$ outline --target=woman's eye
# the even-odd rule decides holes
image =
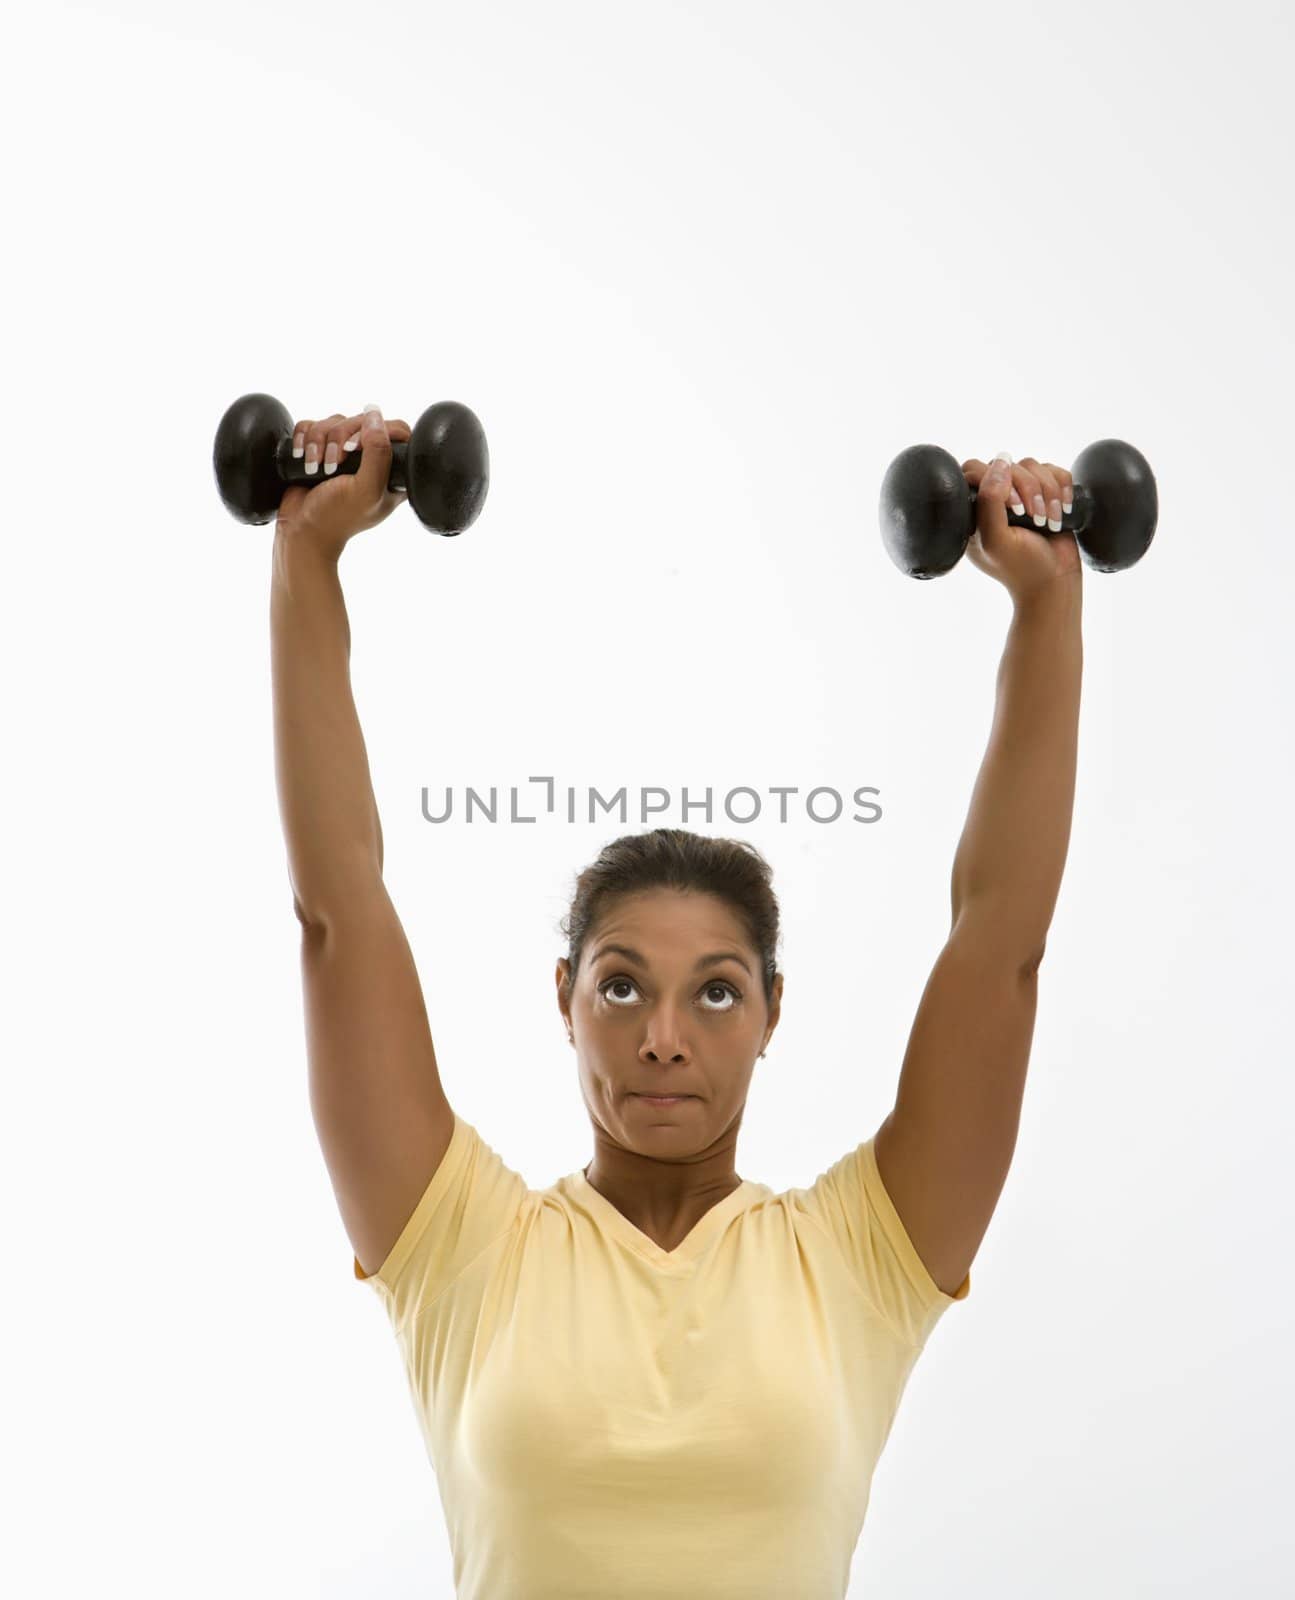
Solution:
[[[718,994],[722,997],[727,997],[730,1003],[726,1005],[707,1004],[703,1009],[721,1012],[731,1010],[740,997],[736,989],[726,982],[714,982],[707,985],[702,992],[709,996]],[[598,992],[606,998],[614,1005],[623,1005],[628,1003],[628,997],[624,995],[612,995],[612,989],[619,989],[623,986],[637,992],[637,986],[628,977],[618,976],[604,981],[598,988]]]

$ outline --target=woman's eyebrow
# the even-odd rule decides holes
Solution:
[[[603,956],[609,954],[616,954],[641,967],[646,968],[648,964],[643,956],[637,950],[615,943],[608,943],[601,946],[595,953],[592,959],[596,961]],[[693,968],[696,973],[706,967],[716,965],[728,960],[736,961],[750,976],[750,968],[747,962],[739,953],[731,951],[718,951],[700,957]]]

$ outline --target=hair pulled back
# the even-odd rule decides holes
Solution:
[[[744,840],[704,836],[679,828],[659,828],[641,833],[624,835],[605,845],[595,861],[578,874],[570,907],[558,926],[568,940],[569,984],[574,985],[583,948],[596,922],[623,896],[660,888],[709,894],[723,901],[740,920],[759,957],[766,1003],[771,1003],[779,929],[779,905],[771,887],[772,869],[761,853]]]

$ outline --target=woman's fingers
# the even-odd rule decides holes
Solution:
[[[1042,529],[1047,525],[1049,518],[1049,507],[1052,500],[1056,499],[1059,506],[1059,497],[1055,483],[1050,474],[1033,458],[1023,458],[1021,464],[1025,477],[1021,487],[1026,513],[1032,517],[1035,527]]]
[[[1054,524],[1053,531],[1060,530],[1060,515],[1073,509],[1072,475],[1065,469],[1049,464],[1041,464],[1035,458],[1027,457],[1009,465],[1011,489],[1008,500],[1009,509],[1018,516],[1029,514],[1039,528]],[[989,466],[975,457],[963,463],[962,469],[970,484],[978,489]]]
[[[330,417],[318,420],[301,419],[294,426],[292,454],[295,458],[304,459],[307,472],[313,474],[320,470],[327,476],[334,472],[343,452],[349,453],[359,448],[364,412],[348,417],[336,412]],[[388,435],[393,441],[408,442],[412,434],[411,426],[402,419],[384,419]]]
[[[323,472],[329,476],[336,471],[342,448],[351,426],[350,420],[338,414],[324,426],[321,441],[323,448],[322,462]]]
[[[300,420],[294,427],[293,444],[293,456],[299,458],[304,456],[305,470],[310,474],[317,472],[323,452],[325,437],[330,426],[341,419],[340,413],[319,421]]]
[[[1046,526],[1053,532],[1060,532],[1062,515],[1073,509],[1073,480],[1070,472],[1052,464],[1040,463],[1033,458],[1025,458],[1023,464],[1030,469],[1034,481],[1028,504],[1036,526]]]
[[[348,420],[343,431],[346,435],[341,448],[348,453],[359,447],[361,430],[364,418],[361,414]],[[394,441],[408,442],[412,434],[412,430],[407,422],[400,419],[384,419],[389,437]]]
[[[1039,482],[1028,465],[1031,455],[1018,461],[1013,461],[1007,469],[1010,480],[1010,490],[1007,497],[1007,508],[1020,517],[1024,517],[1027,503],[1032,500],[1039,489]],[[973,458],[961,466],[973,488],[980,488],[980,483],[989,468],[986,463]]]
[[[1020,491],[1022,474],[1018,465],[1013,464],[1009,467],[1010,483],[1008,501],[1009,509],[1018,515],[1024,514],[1024,507],[1020,498]],[[976,458],[972,458],[963,464],[962,469],[970,484],[978,489],[988,469],[988,465]]]
[[[356,416],[340,419],[326,434],[324,444],[324,456],[325,472],[329,469],[330,458],[335,464],[342,452],[350,453],[359,448],[364,417],[362,413]],[[409,442],[412,432],[408,423],[400,419],[384,419],[384,424],[388,437],[393,441]]]

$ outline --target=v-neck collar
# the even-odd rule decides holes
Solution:
[[[719,1231],[748,1203],[749,1192],[755,1187],[750,1180],[742,1180],[736,1188],[706,1211],[687,1234],[673,1249],[668,1251],[626,1218],[601,1192],[591,1185],[580,1168],[571,1176],[570,1183],[575,1196],[600,1220],[607,1231],[631,1249],[652,1262],[671,1266],[694,1261],[706,1248]]]

